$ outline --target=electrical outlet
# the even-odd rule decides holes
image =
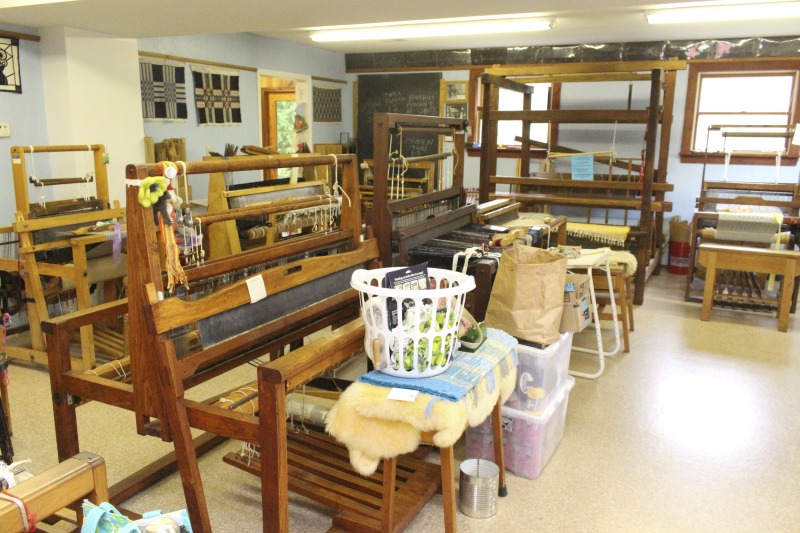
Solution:
[[[10,137],[10,126],[9,124],[4,122],[0,122],[0,137]]]

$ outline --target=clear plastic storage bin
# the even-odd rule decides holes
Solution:
[[[564,434],[565,422],[569,394],[575,382],[575,378],[568,376],[557,389],[549,407],[538,416],[505,406],[502,408],[503,442],[506,469],[519,476],[530,479],[536,479],[554,453]],[[466,434],[467,458],[494,459],[493,440],[490,418],[476,428],[468,428]]]
[[[519,343],[517,347],[517,351],[519,358],[517,385],[513,394],[505,404],[509,407],[537,415],[545,411],[554,398],[554,394],[568,375],[573,333],[563,333],[559,340],[542,349],[539,349]]]

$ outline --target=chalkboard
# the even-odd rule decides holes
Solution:
[[[380,112],[435,116],[439,116],[439,92],[441,73],[414,73],[410,74],[358,75],[358,155],[360,159],[372,159],[374,150],[373,141],[373,114]],[[403,156],[408,157],[432,154],[438,152],[438,138],[434,136],[409,136],[403,136]]]

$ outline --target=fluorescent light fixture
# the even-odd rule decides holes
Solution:
[[[48,4],[65,3],[71,2],[77,0],[0,0],[0,9],[4,8],[25,7],[29,7]]]
[[[752,4],[736,4],[667,9],[645,13],[645,18],[649,24],[685,24],[689,23],[745,20],[768,19],[779,19],[800,16],[800,2],[782,2],[784,3]]]
[[[514,15],[505,17],[493,17],[489,19],[468,18],[456,19],[442,19],[426,21],[413,21],[365,25],[315,28],[309,37],[316,42],[331,42],[377,40],[388,40],[441,37],[446,36],[515,33],[548,30],[554,26],[553,19],[533,18],[522,15]]]

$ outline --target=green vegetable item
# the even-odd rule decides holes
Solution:
[[[446,307],[439,309],[434,313],[432,305],[426,304],[421,306],[408,308],[405,313],[402,322],[402,332],[396,332],[397,336],[403,335],[403,347],[400,351],[397,339],[391,348],[394,369],[399,369],[401,358],[396,356],[397,352],[402,352],[402,366],[404,370],[410,372],[415,370],[415,358],[417,372],[423,372],[431,368],[446,366],[454,349],[455,336],[449,333],[444,336],[438,334],[432,338],[422,337],[416,340],[409,336],[414,330],[425,335],[431,333],[431,328],[434,323],[435,333],[444,330],[447,321],[447,328],[452,329],[456,323],[455,311]]]

